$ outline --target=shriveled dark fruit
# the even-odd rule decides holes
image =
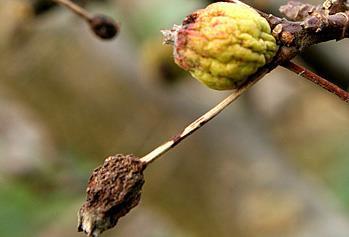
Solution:
[[[117,224],[119,218],[125,215],[134,207],[138,205],[141,197],[141,189],[144,183],[143,171],[147,165],[138,158],[132,155],[123,155],[119,154],[107,158],[102,166],[95,169],[90,177],[87,188],[87,197],[86,201],[78,212],[78,231],[83,231],[89,236],[97,237],[104,231],[113,227]]]
[[[90,21],[90,26],[92,30],[99,38],[107,40],[114,38],[119,32],[119,25],[116,23],[110,18],[106,16],[102,15],[95,15]]]

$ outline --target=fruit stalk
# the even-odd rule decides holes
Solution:
[[[88,11],[76,4],[69,0],[53,0],[53,1],[66,7],[72,11],[79,16],[83,18],[88,21],[92,20],[93,16]]]
[[[257,78],[257,79],[249,81],[242,85],[231,94],[218,104],[206,113],[187,126],[183,131],[170,140],[164,143],[156,148],[146,155],[139,159],[148,165],[173,148],[177,145],[182,141],[215,117],[233,102],[241,96],[245,92],[255,84],[261,77]]]

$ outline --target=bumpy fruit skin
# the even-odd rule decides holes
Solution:
[[[237,87],[260,68],[270,61],[276,53],[278,49],[275,38],[272,36],[270,27],[266,19],[261,16],[252,8],[241,3],[218,2],[209,5],[207,8],[199,10],[189,16],[183,21],[183,25],[176,30],[176,35],[174,41],[174,51],[175,61],[178,65],[192,74],[192,76],[213,89],[220,90],[226,90],[233,89]]]

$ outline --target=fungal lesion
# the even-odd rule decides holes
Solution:
[[[88,236],[97,237],[103,232],[115,226],[120,218],[128,213],[133,208],[139,204],[141,196],[141,191],[144,181],[143,172],[146,166],[147,165],[137,157],[132,155],[118,155],[108,157],[105,161],[103,165],[94,170],[89,180],[86,192],[87,192],[86,202],[83,204],[78,213],[78,231],[85,232]]]

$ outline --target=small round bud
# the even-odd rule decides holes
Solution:
[[[78,216],[78,231],[83,231],[89,236],[97,237],[100,234],[106,230],[115,226],[119,218],[125,215],[133,208],[138,205],[141,195],[141,190],[144,183],[143,172],[146,166],[147,165],[138,158],[132,155],[119,155],[121,154],[107,158],[102,166],[95,169],[92,174],[89,180],[87,190],[87,199],[79,211]]]
[[[242,3],[222,2],[219,2],[208,5],[207,8],[196,11],[185,19],[180,27],[176,26],[170,31],[165,31],[166,42],[173,42],[175,62],[181,67],[191,73],[191,75],[209,87],[213,89],[221,90],[234,89],[240,85],[260,68],[270,62],[275,55],[278,49],[275,38],[272,36],[270,27],[267,21],[256,10]]]
[[[111,39],[115,37],[119,32],[119,27],[117,23],[116,23],[110,18],[106,16],[102,15],[96,15],[89,21],[90,25],[91,28],[96,35],[102,39]]]

